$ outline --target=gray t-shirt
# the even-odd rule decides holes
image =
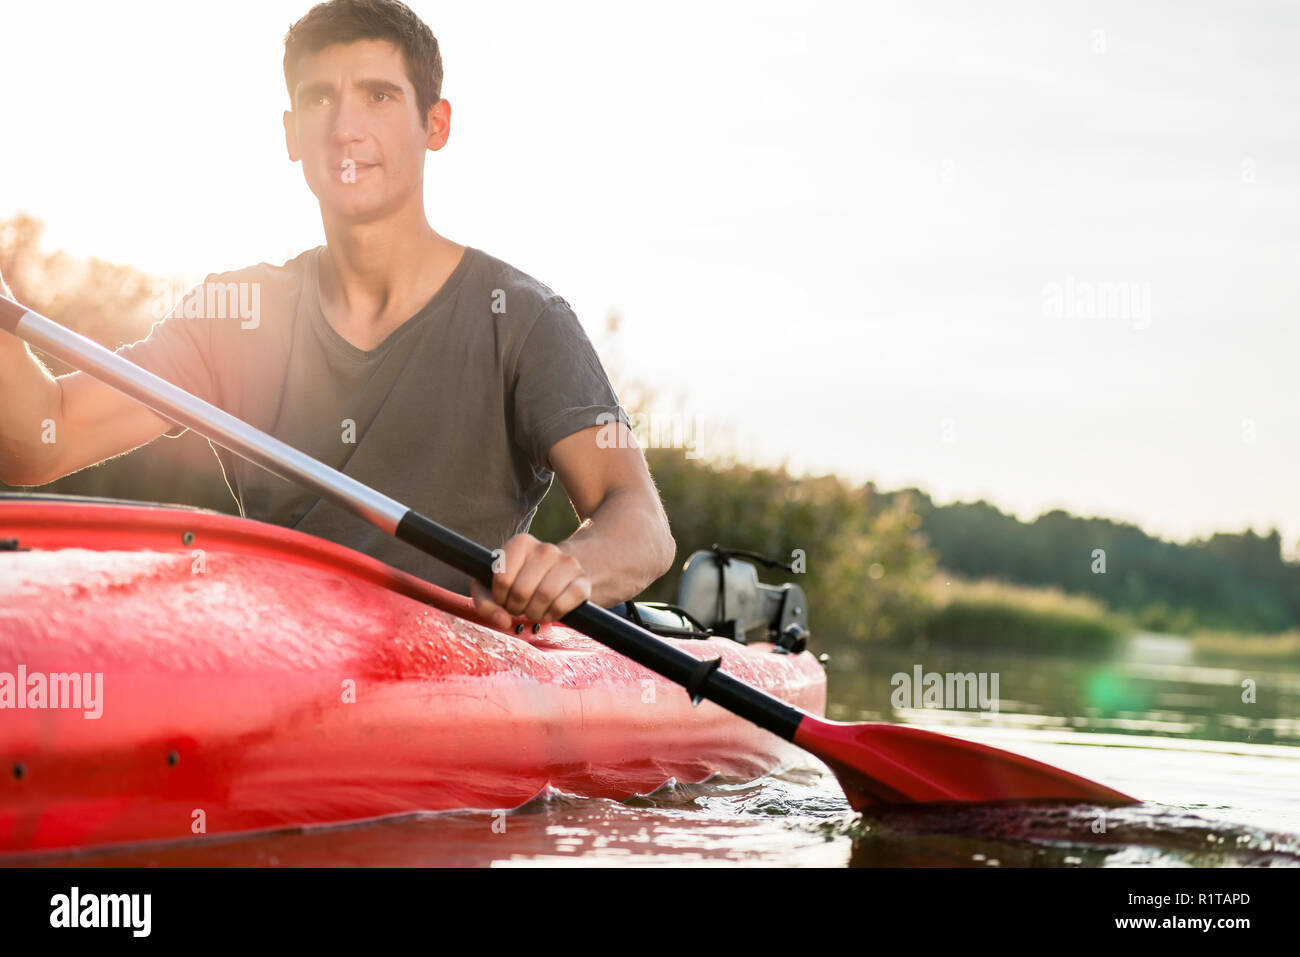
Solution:
[[[628,422],[590,341],[568,303],[542,283],[482,251],[468,246],[459,264],[430,302],[371,351],[351,346],[325,319],[319,299],[319,246],[278,267],[264,263],[207,278],[142,340],[118,351],[141,366],[490,549],[527,529],[554,476],[546,455],[557,441],[579,430],[617,419]],[[378,530],[346,511],[218,447],[217,455],[243,515],[341,543],[450,589],[468,594],[469,578]]]

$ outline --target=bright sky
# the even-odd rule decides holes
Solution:
[[[756,460],[931,490],[939,500],[984,497],[1027,518],[1051,506],[1129,520],[1178,539],[1219,529],[1279,526],[1290,551],[1300,539],[1297,230],[1300,165],[1300,9],[1279,3],[845,3],[665,2],[638,9],[610,3],[416,3],[441,42],[453,119],[450,146],[428,158],[428,214],[438,232],[509,261],[566,297],[602,348],[605,316],[616,309],[624,324],[609,363],[662,387],[666,412],[677,395],[702,437],[726,430]],[[278,263],[324,240],[314,199],[283,149],[282,35],[308,2],[23,4],[5,11],[0,216],[24,209],[47,222],[46,245],[191,278],[264,260]]]

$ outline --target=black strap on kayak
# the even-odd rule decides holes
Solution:
[[[794,574],[795,571],[792,564],[768,557],[755,552],[741,549],[731,549],[715,544],[710,548],[719,559],[719,565],[725,564],[728,559],[732,557],[744,558],[755,561],[769,568],[777,568]]]
[[[730,551],[714,542],[712,549],[718,571],[718,601],[715,621],[721,623],[726,622],[726,574],[725,570],[730,558]]]
[[[706,627],[682,608],[668,603],[624,601],[607,609],[660,636],[687,639],[706,639],[714,636],[714,632]],[[673,614],[689,623],[689,627],[681,627],[666,625],[658,621],[646,619],[643,613],[661,610]]]
[[[727,623],[726,604],[726,566],[733,557],[753,560],[769,568],[777,568],[795,574],[793,565],[744,549],[731,549],[714,543],[710,550],[713,554],[718,571],[718,593],[715,622]],[[741,643],[745,643],[745,637],[739,630],[743,625],[737,624],[737,634],[730,636]]]
[[[633,601],[629,600],[608,606],[608,610],[631,621],[641,627],[646,627],[642,617],[638,612]]]

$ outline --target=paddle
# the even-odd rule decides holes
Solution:
[[[720,659],[702,660],[607,610],[586,601],[560,620],[686,689],[695,703],[704,698],[811,752],[832,767],[855,810],[879,803],[1037,799],[1068,799],[1111,804],[1134,803],[1134,799],[1099,784],[1039,762],[990,747],[915,728],[883,724],[835,722],[810,715],[719,670]],[[287,480],[298,483],[488,586],[492,580],[492,552],[150,373],[80,335],[0,295],[0,328],[80,369],[174,421]]]

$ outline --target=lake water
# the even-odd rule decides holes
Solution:
[[[831,717],[843,720],[890,720],[916,724],[1012,750],[1099,781],[1142,799],[1136,807],[1114,808],[1044,803],[1029,806],[887,809],[860,816],[851,812],[833,779],[816,761],[757,782],[712,781],[701,785],[669,784],[653,795],[623,803],[549,794],[502,818],[483,812],[421,815],[367,824],[123,852],[46,859],[45,863],[112,866],[239,865],[294,866],[582,866],[586,865],[979,866],[1298,866],[1300,853],[1300,665],[1224,665],[1195,660],[1185,639],[1140,634],[1107,661],[987,652],[873,650],[868,660],[831,660]],[[925,671],[998,675],[997,711],[895,707],[893,674],[912,674],[917,664]]]

